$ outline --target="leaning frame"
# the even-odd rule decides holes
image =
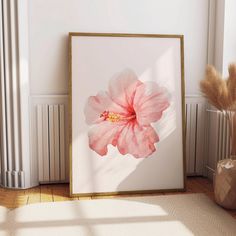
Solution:
[[[68,85],[69,89],[69,162],[70,178],[69,176],[70,182],[70,197],[78,197],[81,199],[89,197],[104,198],[108,197],[123,196],[125,195],[128,196],[155,194],[162,192],[182,192],[186,191],[186,135],[185,112],[185,90],[184,67],[184,35],[158,34],[139,34],[117,33],[96,33],[74,32],[70,32],[69,35],[69,81]],[[126,191],[107,192],[97,193],[86,193],[74,194],[72,191],[72,186],[73,182],[72,175],[72,111],[72,52],[72,38],[73,36],[87,37],[85,36],[98,37],[123,37],[156,38],[175,38],[180,40],[181,72],[181,90],[182,112],[182,133],[183,155],[183,174],[184,186],[183,188],[158,190],[152,189],[154,190],[148,190]]]

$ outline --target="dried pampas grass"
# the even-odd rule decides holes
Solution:
[[[229,75],[227,79],[223,79],[222,77],[216,70],[213,66],[208,65],[206,69],[205,79],[200,82],[200,87],[202,92],[211,104],[221,111],[223,111],[229,123],[230,136],[231,144],[231,151],[230,151],[232,159],[236,159],[236,64],[232,64],[228,66]]]
[[[202,92],[211,104],[221,111],[226,110],[235,110],[236,108],[236,64],[231,64],[228,69],[229,73],[229,77],[227,79],[223,79],[222,77],[216,70],[213,66],[209,65],[207,66],[206,70],[205,79],[200,82],[200,87]]]

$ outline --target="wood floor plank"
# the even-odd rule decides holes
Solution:
[[[15,193],[14,204],[14,208],[15,208],[26,205],[28,201],[28,195],[27,195],[25,190],[16,190]]]
[[[28,199],[27,204],[37,203],[40,202],[41,198],[40,200],[40,187],[36,187],[28,189]]]
[[[0,205],[2,205],[8,208],[14,208],[14,204],[16,197],[16,192],[15,190],[7,189],[8,188],[4,189],[1,193],[0,201],[1,203]]]
[[[53,201],[52,188],[50,185],[41,185],[40,188],[40,202],[51,202]]]
[[[72,200],[69,195],[69,186],[64,184],[62,185],[56,185],[52,186],[53,201],[65,201]]]

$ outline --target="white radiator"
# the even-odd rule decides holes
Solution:
[[[207,175],[211,178],[212,178],[212,174],[214,173],[217,163],[220,160],[225,159],[230,157],[230,142],[229,125],[226,118],[224,114],[209,107],[207,110],[208,122],[209,125],[208,132],[209,141],[207,146],[208,148],[206,151],[207,155],[206,164],[207,171]]]
[[[221,160],[229,157],[230,155],[230,141],[229,124],[227,121],[226,116],[222,113],[218,111],[217,114],[218,126],[218,135],[217,156],[217,160]]]
[[[68,151],[68,125],[67,96],[36,96],[32,98],[31,130],[32,142],[32,155],[36,155],[34,159],[38,160],[38,178],[40,183],[57,182],[64,182],[68,180],[68,162],[69,158]]]
[[[185,118],[186,126],[186,169],[187,175],[204,175],[204,161],[206,158],[205,152],[206,134],[206,104],[205,100],[201,97],[197,96],[186,96]]]
[[[65,109],[64,105],[49,105],[45,104],[43,105],[37,105],[37,115],[38,147],[38,151],[39,175],[39,181],[60,181],[65,180],[65,142],[64,138],[65,128]]]
[[[19,32],[19,26],[17,23],[20,15],[18,6],[15,1],[0,0],[0,185],[6,187],[23,188],[29,184],[29,176],[25,162],[27,158],[27,153],[23,154],[23,149],[25,141],[23,138],[24,134],[22,131],[24,125],[23,124],[25,120],[21,117],[24,106],[19,102],[24,100],[21,92],[22,74],[21,60],[20,62],[22,45],[20,44],[20,40],[22,40],[22,36]],[[26,92],[26,99],[28,100]],[[26,128],[24,132],[28,131]]]

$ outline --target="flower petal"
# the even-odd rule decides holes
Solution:
[[[127,69],[119,73],[110,80],[109,87],[109,94],[112,100],[116,103],[127,109],[132,109],[134,95],[135,95],[136,88],[142,84],[144,84],[140,81],[139,81],[136,75],[132,70],[128,69]]]
[[[126,115],[127,111],[124,108],[112,101],[107,92],[101,92],[94,96],[90,96],[88,99],[84,109],[84,113],[86,118],[86,123],[89,125],[103,121],[104,120],[100,118],[100,116],[104,111],[108,111],[124,115]]]
[[[117,138],[119,133],[123,126],[123,124],[118,122],[117,123],[113,123],[108,121],[104,121],[91,127],[88,134],[90,148],[100,155],[102,156],[106,155],[108,150],[107,147],[110,143],[111,144],[116,147],[117,142]]]
[[[169,107],[168,94],[165,88],[163,87],[158,86],[156,83],[152,82],[147,82],[137,88],[134,99],[133,106],[136,113],[137,120],[140,125],[149,125],[150,123],[158,121],[162,116],[163,111]]]
[[[118,137],[117,147],[120,153],[124,155],[126,154],[130,154],[134,156],[136,158],[144,158],[149,156],[154,152],[156,151],[154,144],[155,143],[159,141],[159,138],[157,134],[153,128],[149,125],[144,127],[140,126],[137,122],[133,122],[133,123],[130,122],[123,128]]]

